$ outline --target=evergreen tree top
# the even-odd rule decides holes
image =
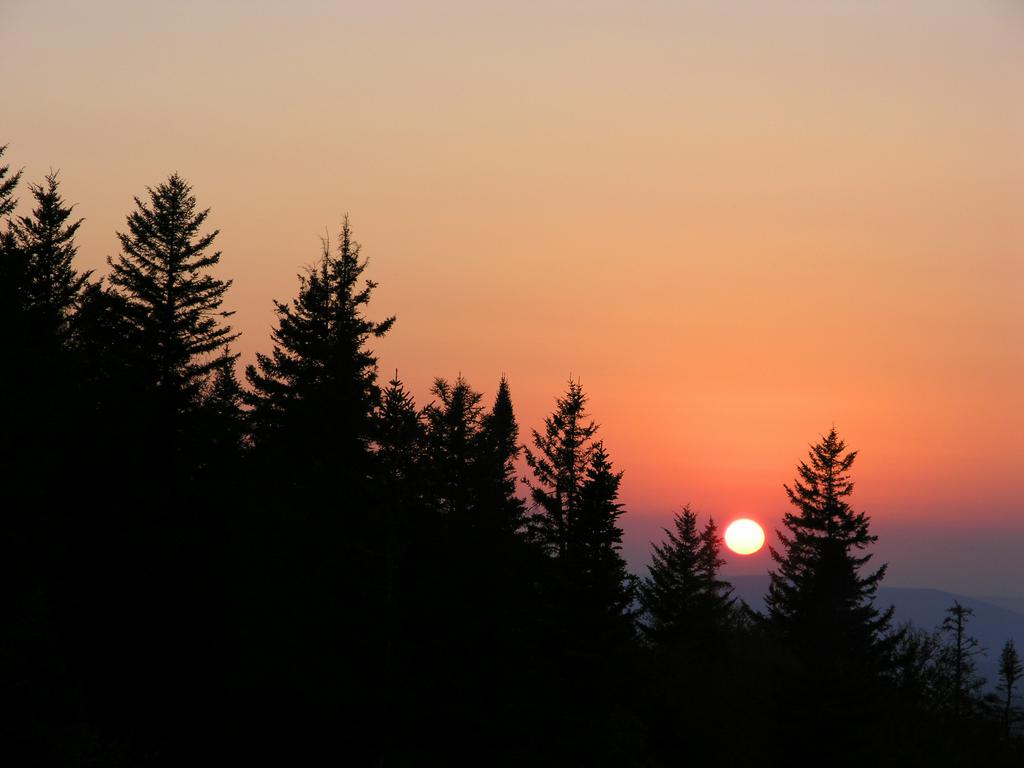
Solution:
[[[718,571],[725,561],[720,555],[721,544],[714,519],[709,518],[703,530],[698,530],[697,517],[688,504],[674,516],[672,528],[664,528],[665,540],[659,544],[652,543],[652,559],[648,567],[648,575],[640,584],[640,599],[647,618],[641,626],[647,636],[658,643],[675,643],[685,640],[692,645],[705,644],[721,637],[730,623],[735,602],[731,585],[718,577]]]
[[[73,264],[77,251],[75,237],[83,219],[69,221],[74,205],[67,205],[59,191],[58,173],[51,171],[45,178],[45,184],[32,184],[29,188],[36,205],[30,215],[21,216],[12,221],[12,234],[26,270],[23,288],[26,305],[54,334],[65,331],[64,325],[75,307],[92,271],[78,273]]]
[[[277,324],[272,333],[273,349],[270,355],[257,353],[256,364],[247,366],[246,377],[252,389],[246,399],[253,407],[253,427],[257,444],[273,435],[279,435],[288,423],[289,441],[303,443],[303,450],[315,453],[332,445],[350,457],[367,453],[372,438],[374,415],[381,394],[377,385],[377,359],[367,345],[370,339],[384,336],[395,323],[394,315],[378,322],[368,319],[363,312],[377,284],[361,277],[369,263],[352,237],[349,219],[345,216],[337,249],[332,249],[329,240],[323,239],[320,259],[299,276],[299,292],[292,302],[274,301]]]
[[[147,188],[148,201],[134,198],[136,208],[127,218],[128,232],[118,234],[123,253],[107,259],[111,269],[109,281],[114,291],[126,300],[129,316],[154,367],[155,383],[158,388],[175,393],[186,401],[194,401],[201,393],[209,374],[227,363],[227,358],[213,354],[240,336],[223,321],[234,313],[221,309],[225,293],[232,283],[215,278],[208,271],[221,260],[221,252],[209,250],[219,231],[201,233],[210,209],[199,210],[190,185],[175,172],[156,188]]]
[[[23,172],[19,170],[8,178],[7,176],[10,170],[10,165],[0,165],[0,217],[9,215],[15,209],[17,201],[13,196],[16,187],[21,177]],[[0,158],[2,158],[9,145],[2,145],[0,148]]]
[[[532,469],[540,487],[534,488],[535,500],[544,505],[550,494],[552,501],[556,498],[570,510],[578,504],[578,495],[595,450],[594,438],[599,426],[588,418],[586,407],[587,398],[579,381],[569,380],[566,394],[557,398],[554,412],[545,419],[543,433],[532,429],[533,449],[526,447],[525,456],[528,466]],[[551,493],[542,489],[546,486]]]
[[[782,521],[786,531],[776,531],[782,545],[781,552],[770,546],[770,554],[779,567],[772,573],[767,603],[773,624],[785,634],[824,653],[829,642],[836,644],[831,652],[837,657],[853,656],[862,661],[870,659],[882,664],[879,648],[891,621],[892,609],[880,612],[873,606],[873,600],[886,569],[885,565],[868,574],[859,573],[872,554],[855,554],[878,539],[870,533],[868,516],[851,508],[848,500],[855,486],[849,474],[858,452],[848,450],[834,427],[809,449],[808,460],[798,463],[796,481],[784,487],[794,511],[787,512]]]

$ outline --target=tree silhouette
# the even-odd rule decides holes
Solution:
[[[946,640],[940,652],[940,688],[941,694],[954,718],[959,719],[975,711],[979,702],[979,693],[984,682],[977,672],[975,659],[982,651],[976,638],[967,633],[967,626],[974,611],[955,601],[949,608],[940,629]]]
[[[383,478],[373,450],[378,428],[377,360],[367,343],[388,333],[395,318],[372,322],[364,314],[376,284],[362,277],[367,264],[345,218],[336,250],[325,239],[319,261],[300,276],[298,294],[292,302],[275,302],[277,322],[272,334],[273,349],[247,368],[250,439],[251,514],[247,516],[258,532],[247,567],[255,579],[272,581],[274,586],[254,610],[252,631],[281,663],[268,680],[275,704],[265,712],[267,728],[278,722],[301,736],[310,752],[320,751],[336,760],[371,746],[370,731],[385,697],[375,676],[388,661],[388,644],[383,638],[392,617],[388,593],[395,584],[379,564],[396,542],[387,538],[388,511],[381,511]],[[296,739],[279,742],[282,760]],[[260,664],[258,655],[248,663]]]
[[[73,207],[66,205],[59,191],[57,174],[52,172],[46,176],[45,185],[29,185],[36,205],[30,215],[19,217],[12,222],[13,244],[23,264],[25,273],[21,280],[23,306],[29,317],[34,335],[40,345],[46,339],[66,345],[71,317],[79,302],[83,288],[87,284],[91,271],[80,273],[72,266],[77,252],[75,236],[83,219],[69,221]]]
[[[277,325],[272,334],[274,349],[270,355],[257,354],[257,364],[247,366],[246,377],[252,390],[247,399],[252,408],[252,430],[255,447],[306,465],[305,475],[319,475],[339,468],[356,476],[363,474],[373,434],[373,414],[379,400],[376,357],[367,347],[368,339],[383,337],[394,324],[394,316],[379,322],[370,321],[362,314],[377,283],[369,280],[360,282],[368,263],[362,256],[359,244],[352,239],[349,221],[345,217],[336,255],[325,240],[319,261],[301,277],[298,295],[292,303],[275,302]]]
[[[614,617],[613,622],[624,626],[635,585],[627,573],[620,553],[622,532],[617,523],[623,511],[617,500],[621,474],[614,471],[602,442],[594,439],[598,426],[587,418],[585,395],[580,384],[570,380],[566,394],[556,400],[556,409],[545,421],[545,433],[533,431],[533,448],[526,448],[526,462],[533,471],[532,497],[536,508],[528,521],[535,539],[555,561],[565,586],[581,591],[579,608]]]
[[[13,233],[10,227],[10,222],[5,220],[15,209],[17,203],[14,193],[22,175],[22,171],[18,171],[9,176],[10,166],[6,164],[0,164],[0,223],[8,224],[0,233],[0,286],[5,314],[19,302],[18,292],[20,288],[20,266],[16,262],[16,253]],[[0,161],[7,150],[7,145],[1,145],[0,150]],[[4,327],[10,327],[10,322],[3,322]]]
[[[8,177],[10,170],[10,165],[0,165],[0,217],[8,216],[15,208],[17,202],[13,195],[22,174],[21,170]],[[1,160],[7,149],[7,144],[0,146],[0,158]]]
[[[648,575],[640,585],[639,596],[646,615],[641,628],[650,639],[659,644],[707,648],[709,643],[719,642],[728,630],[735,600],[730,585],[718,577],[718,570],[724,562],[720,555],[720,543],[715,523],[710,517],[702,531],[698,531],[696,515],[687,504],[673,519],[674,530],[664,529],[667,540],[661,544],[652,544],[652,561],[648,568]]]
[[[622,532],[618,519],[624,514],[623,505],[618,501],[622,472],[615,471],[602,441],[593,443],[593,449],[580,494],[580,504],[570,536],[567,553],[573,575],[582,576],[587,592],[596,597],[594,608],[605,612],[614,631],[622,632],[624,637],[632,632],[632,606],[635,596],[636,585],[621,554]]]
[[[148,188],[148,202],[134,197],[136,208],[127,218],[128,232],[118,234],[123,253],[108,259],[111,287],[125,302],[125,308],[140,347],[150,367],[151,385],[167,420],[174,421],[196,409],[211,375],[235,359],[226,353],[216,354],[239,336],[223,321],[234,313],[221,309],[223,298],[232,281],[221,281],[208,272],[220,262],[221,252],[209,250],[219,231],[201,234],[210,209],[198,210],[191,186],[176,173],[155,188]]]
[[[0,578],[7,587],[0,631],[0,667],[8,697],[15,704],[0,733],[9,762],[74,763],[66,737],[82,700],[74,690],[82,666],[66,662],[80,652],[76,631],[82,604],[80,583],[91,578],[87,560],[81,557],[79,517],[90,517],[84,498],[99,506],[100,496],[86,491],[96,480],[82,468],[88,444],[87,400],[80,395],[82,374],[71,351],[71,321],[86,278],[74,269],[76,223],[66,223],[71,209],[61,200],[53,174],[44,185],[29,186],[34,207],[28,215],[14,216],[14,192],[22,173],[9,174],[9,165],[0,166],[0,335],[5,365],[0,385],[0,485],[3,489],[4,531],[0,552]]]
[[[508,380],[502,375],[492,408],[482,418],[480,436],[480,471],[483,477],[480,499],[482,512],[492,518],[490,526],[506,533],[518,533],[525,524],[523,500],[517,496],[517,481],[516,462],[520,454],[519,429],[514,412]]]
[[[237,355],[233,354],[228,344],[223,350],[221,356],[225,363],[216,368],[207,382],[201,399],[204,415],[209,422],[206,431],[212,436],[210,457],[215,461],[222,459],[236,459],[242,450],[246,440],[246,426],[243,411],[244,393],[237,376],[236,365]]]
[[[609,739],[624,732],[620,697],[626,685],[633,632],[634,579],[627,573],[620,551],[622,532],[617,522],[623,511],[617,497],[622,474],[614,470],[603,445],[595,439],[597,426],[586,413],[586,397],[579,382],[570,380],[566,393],[556,399],[555,411],[545,419],[544,432],[534,430],[524,458],[534,474],[530,486],[534,508],[528,519],[530,535],[547,557],[540,581],[544,608],[543,653],[539,675],[551,678],[552,686],[543,695],[551,731],[548,738],[559,756],[569,759],[561,750],[572,743],[576,760],[585,763],[626,758]]]
[[[14,232],[9,216],[15,209],[17,203],[14,194],[22,175],[22,170],[10,175],[10,165],[0,163],[0,224],[4,225],[0,232],[0,333],[4,334],[6,347],[11,348],[15,357],[19,356],[25,341],[23,337],[26,332],[23,309],[24,305],[25,263],[16,245]],[[1,145],[0,150],[0,160],[6,152],[7,145]],[[4,390],[6,400],[10,398]]]
[[[574,536],[581,503],[582,490],[594,451],[593,439],[598,426],[587,418],[585,408],[586,398],[579,383],[570,380],[566,395],[557,399],[555,412],[545,419],[545,429],[543,434],[534,429],[532,433],[534,449],[525,448],[526,461],[537,481],[531,487],[532,498],[538,509],[530,516],[529,524],[534,537],[549,554],[564,560],[567,556]]]
[[[798,477],[791,487],[785,486],[788,498],[797,512],[787,512],[782,520],[787,532],[778,532],[783,551],[769,550],[778,567],[772,574],[767,601],[770,619],[778,633],[803,653],[810,653],[810,662],[828,665],[830,659],[875,670],[884,665],[891,640],[886,635],[894,609],[879,611],[872,602],[887,566],[883,565],[871,574],[860,573],[872,555],[858,553],[878,539],[869,533],[869,518],[865,513],[853,511],[847,500],[855,487],[848,473],[858,453],[847,449],[834,428],[809,450],[809,461],[798,464]]]
[[[1000,654],[998,669],[998,677],[997,690],[1003,695],[1002,706],[1002,717],[1005,738],[1009,738],[1011,734],[1011,729],[1017,717],[1018,712],[1014,704],[1015,689],[1016,685],[1024,675],[1024,669],[1014,643],[1011,639],[1006,641]]]
[[[432,498],[438,513],[446,519],[445,525],[468,529],[477,525],[479,499],[476,494],[475,482],[479,455],[480,428],[483,410],[481,405],[482,395],[472,389],[461,375],[452,384],[442,378],[435,379],[431,392],[437,400],[425,408],[423,414],[427,430],[427,444],[430,484],[432,488]]]

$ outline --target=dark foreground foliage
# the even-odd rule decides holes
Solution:
[[[506,378],[488,399],[463,378],[436,379],[429,402],[417,404],[396,375],[382,386],[372,346],[395,322],[370,306],[374,285],[347,221],[300,280],[295,298],[279,301],[269,348],[240,379],[231,347],[229,283],[214,276],[220,255],[190,186],[176,174],[137,199],[105,283],[75,267],[77,221],[53,174],[28,190],[33,206],[16,216],[19,172],[0,168],[0,331],[7,358],[2,385],[3,584],[7,587],[0,647],[7,711],[0,740],[8,765],[554,765],[560,766],[789,765],[1016,765],[1023,758],[1016,700],[1023,669],[1012,643],[1002,650],[998,692],[981,696],[967,610],[957,605],[935,634],[900,626],[871,602],[885,569],[868,570],[869,519],[850,505],[854,458],[833,428],[798,466],[765,617],[747,610],[722,579],[718,526],[685,507],[655,549],[645,579],[629,575],[621,555],[620,471],[587,412],[587,396],[577,380],[554,399],[551,415],[523,441]]]

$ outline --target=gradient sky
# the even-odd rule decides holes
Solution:
[[[0,0],[0,141],[31,181],[59,167],[65,193],[83,217],[79,262],[102,273],[135,196],[176,170],[190,180],[217,228],[244,358],[268,346],[272,298],[291,298],[299,270],[318,256],[319,237],[348,211],[379,286],[372,306],[378,317],[397,313],[395,331],[377,347],[384,373],[395,369],[424,403],[433,376],[462,374],[490,396],[501,373],[509,375],[523,431],[538,425],[570,375],[581,377],[613,459],[623,470],[628,556],[639,568],[650,540],[684,501],[724,522],[743,514],[774,528],[787,506],[783,489],[810,443],[834,423],[859,455],[854,504],[871,515],[891,585],[931,586],[981,594],[1024,595],[1024,72],[1024,8],[1018,0],[867,2],[362,2],[65,2]],[[764,570],[765,555],[728,564],[729,573]]]

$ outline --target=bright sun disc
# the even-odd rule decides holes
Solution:
[[[729,549],[738,554],[745,555],[756,553],[765,543],[765,533],[761,526],[753,520],[744,518],[733,521],[726,529],[724,536],[725,543]]]

